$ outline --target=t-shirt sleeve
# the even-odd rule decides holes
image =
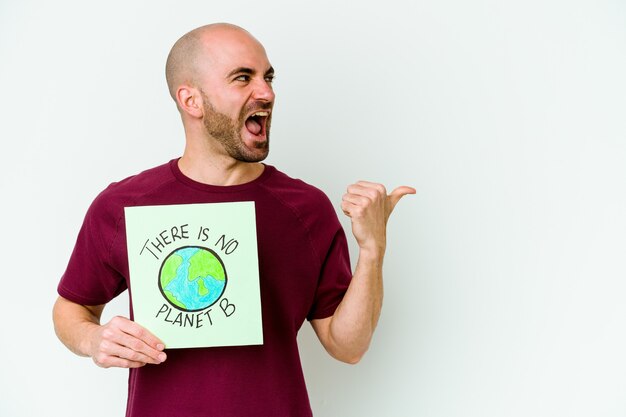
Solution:
[[[338,220],[334,211],[332,211],[333,223],[335,231],[325,257],[322,263],[320,275],[313,305],[307,316],[308,320],[320,319],[332,316],[343,298],[350,283],[352,277],[348,247],[345,233]]]
[[[104,202],[101,195],[93,202],[86,215],[65,272],[62,277],[57,289],[59,295],[71,301],[85,305],[96,305],[105,304],[126,289],[126,280],[110,263],[112,239],[116,237],[118,219],[110,213],[110,205]]]

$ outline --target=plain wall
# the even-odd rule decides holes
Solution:
[[[440,417],[563,416],[626,416],[626,180],[626,7],[624,1],[582,0],[501,1],[475,0],[345,2],[331,1],[113,1],[105,2],[0,0],[0,126],[3,278],[0,395],[0,416],[122,416],[125,408],[127,371],[97,368],[90,359],[73,356],[55,337],[50,316],[58,281],[63,273],[86,209],[97,193],[110,183],[181,155],[183,147],[183,129],[164,81],[164,61],[173,42],[186,31],[209,22],[228,21],[245,27],[264,43],[278,76],[269,163],[324,190],[334,202],[345,228],[350,225],[338,206],[346,185],[361,179],[417,187],[418,194],[401,201],[390,221],[385,272],[386,297],[382,316],[370,352],[355,367],[333,361],[323,350],[306,322],[299,339],[312,406],[317,417],[408,416]],[[128,312],[124,295],[105,310],[105,317]]]

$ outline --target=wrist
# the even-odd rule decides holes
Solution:
[[[94,343],[94,339],[96,338],[96,334],[101,326],[98,324],[87,322],[83,324],[83,329],[81,333],[81,337],[79,345],[79,350],[78,354],[82,356],[91,357],[95,354]]]
[[[359,259],[365,261],[377,263],[382,263],[386,249],[384,245],[373,245],[371,246],[364,246],[359,248]]]

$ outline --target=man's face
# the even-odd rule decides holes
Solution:
[[[214,42],[210,44],[207,66],[207,70],[201,82],[200,93],[202,97],[204,114],[203,123],[207,134],[223,145],[228,155],[237,160],[247,162],[257,162],[266,158],[269,151],[269,132],[275,95],[272,89],[273,70],[261,45],[255,40],[244,34],[236,34],[218,43]]]
[[[264,160],[269,152],[269,137],[272,105],[264,103],[252,103],[242,108],[238,117],[234,119],[227,115],[216,110],[209,100],[205,93],[201,90],[203,101],[204,114],[203,123],[207,134],[222,144],[227,154],[238,161],[247,162],[258,162]],[[252,138],[247,145],[243,138],[243,134]]]

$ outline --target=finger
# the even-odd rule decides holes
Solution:
[[[126,333],[120,332],[111,337],[110,339],[113,344],[110,347],[111,354],[127,359],[149,363],[160,363],[166,360],[166,354],[159,350],[153,348],[146,344],[144,341]]]
[[[345,193],[342,198],[342,201],[350,203],[356,205],[360,205],[364,206],[370,203],[372,201],[369,197],[358,194],[349,193]]]
[[[144,362],[139,362],[125,359],[114,356],[108,355],[104,355],[93,358],[94,363],[100,367],[105,368],[117,367],[122,368],[136,368],[141,367],[147,364]]]
[[[365,211],[364,206],[359,204],[354,204],[350,202],[343,201],[341,206],[344,213],[354,221],[363,218]]]
[[[394,189],[387,197],[390,204],[390,213],[403,196],[410,194],[414,194],[417,192],[414,188],[406,186],[401,186]]]
[[[375,187],[370,186],[360,183],[350,185],[347,189],[348,194],[351,194],[363,196],[373,200],[374,199],[381,195],[386,195],[386,193],[381,193],[381,191]]]
[[[356,206],[353,204],[344,200],[341,204],[341,207],[344,214],[349,217],[352,217],[352,212]]]
[[[162,351],[165,347],[162,341],[152,334],[152,333],[142,326],[132,321],[122,317],[117,317],[121,319],[117,324],[122,331],[142,341],[146,344],[152,348],[156,350]]]
[[[127,368],[139,368],[144,366],[147,364],[144,362],[137,362],[129,360],[118,358],[113,358],[112,361],[114,367]]]
[[[113,345],[110,346],[110,352],[114,355],[122,358],[131,360],[157,364],[166,360],[166,353],[153,349],[144,342],[130,335],[122,333],[118,335]]]
[[[111,348],[111,355],[119,358],[133,362],[143,363],[158,364],[162,362],[161,360],[155,359],[147,355],[142,352],[137,350],[133,347],[129,347],[122,345],[116,345]],[[162,355],[166,355],[163,352]]]
[[[362,180],[357,182],[357,184],[371,189],[374,189],[380,193],[384,195],[388,195],[385,187],[383,184],[366,181]]]
[[[112,328],[106,329],[102,336],[111,342],[121,346],[126,347],[142,354],[150,358],[150,360],[143,360],[144,362],[157,363],[162,363],[166,358],[166,354],[161,350],[165,347],[160,341],[146,329],[134,322],[122,317],[116,317],[111,322]]]

